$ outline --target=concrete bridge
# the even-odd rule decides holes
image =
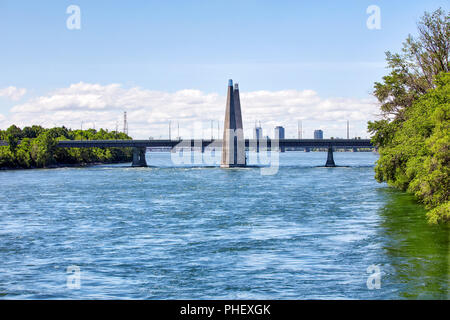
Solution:
[[[57,147],[64,148],[106,148],[113,147],[120,148],[129,147],[133,148],[133,160],[132,165],[136,167],[147,166],[145,155],[147,147],[160,147],[198,149],[204,152],[205,148],[218,149],[222,149],[221,167],[225,168],[236,167],[246,167],[246,160],[245,150],[253,150],[257,152],[261,150],[283,150],[290,147],[317,148],[328,148],[327,160],[325,166],[334,168],[335,164],[333,157],[333,148],[364,148],[373,147],[369,139],[352,139],[269,139],[265,138],[257,139],[244,139],[241,108],[238,83],[233,86],[233,82],[230,78],[228,85],[226,108],[225,115],[223,139],[211,140],[201,140],[197,139],[189,140],[81,140],[77,141],[71,140],[58,142]],[[8,144],[4,141],[0,141],[0,146]]]
[[[204,152],[206,148],[218,150],[222,148],[223,140],[219,139],[214,140],[194,139],[187,140],[75,140],[59,141],[57,146],[63,148],[88,148],[95,147],[100,148],[119,147],[117,148],[129,147],[133,147],[133,166],[147,166],[145,155],[147,147],[160,147],[198,149]],[[271,150],[273,146],[276,150],[291,147],[314,148],[327,148],[328,150],[326,165],[331,167],[335,166],[333,155],[333,148],[374,148],[369,139],[276,139],[244,139],[245,143],[245,149],[255,151],[267,149]]]
[[[111,147],[120,148],[130,147],[133,148],[133,159],[132,166],[139,167],[147,166],[145,155],[147,147],[160,147],[198,149],[204,152],[206,148],[217,150],[222,148],[223,140],[219,139],[212,140],[199,139],[177,140],[159,139],[161,140],[66,140],[58,142],[57,147],[64,148],[107,148]],[[333,149],[338,148],[374,148],[369,139],[268,139],[244,139],[245,143],[245,149],[253,151],[257,151],[266,149],[270,150],[272,146],[277,150],[285,148],[296,147],[311,149],[316,148],[328,148],[327,160],[325,165],[331,167],[335,166],[333,155]],[[6,146],[9,144],[5,141],[0,141],[0,146]]]

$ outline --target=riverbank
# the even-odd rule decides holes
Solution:
[[[91,167],[99,165],[118,164],[130,163],[130,161],[122,161],[118,162],[97,162],[91,163],[69,164],[57,164],[49,165],[45,167],[30,167],[26,168],[14,167],[0,167],[0,171],[22,170],[44,169],[48,169],[69,168],[80,168]]]

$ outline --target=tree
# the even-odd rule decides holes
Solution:
[[[428,215],[430,222],[450,221],[449,203],[448,202],[450,186],[449,181],[449,158],[450,150],[449,116],[450,78],[448,57],[450,45],[450,16],[439,8],[433,14],[425,13],[418,25],[418,39],[409,36],[404,45],[401,54],[386,53],[387,64],[391,69],[391,73],[383,78],[383,82],[374,84],[374,94],[380,104],[382,119],[368,124],[369,131],[373,134],[372,141],[379,149],[380,156],[375,169],[375,177],[380,182],[385,181],[390,185],[413,193],[431,210]]]
[[[434,77],[440,73],[450,71],[450,67],[448,58],[450,46],[450,15],[440,8],[431,14],[426,12],[418,24],[418,37],[416,38],[410,35],[403,44],[402,53],[396,53],[386,52],[386,58],[388,66],[391,70],[391,73],[383,78],[383,82],[376,82],[375,85],[374,95],[381,104],[381,110],[384,118],[404,120],[404,112],[419,96],[425,94],[428,90],[435,88]]]
[[[41,132],[42,133],[44,130],[44,128],[40,126],[33,125],[32,127],[24,127],[22,131],[23,133],[23,137],[26,138],[31,138],[29,139],[37,138]]]
[[[55,162],[53,156],[53,154],[56,148],[56,140],[51,136],[51,132],[47,131],[38,136],[38,138],[34,140],[34,144],[33,148],[34,152],[34,160],[38,167],[45,167]]]
[[[117,162],[127,162],[132,160],[132,148],[56,148],[58,140],[90,139],[88,140],[130,139],[132,138],[123,133],[110,132],[102,129],[98,131],[92,129],[84,130],[77,130],[73,131],[64,127],[58,127],[47,129],[35,125],[21,129],[14,125],[4,131],[0,130],[0,139],[8,141],[8,146],[0,146],[0,167],[5,168],[22,168],[45,167],[51,164],[82,164],[98,162],[110,163]]]
[[[21,129],[15,125],[11,125],[6,131],[6,135],[10,135],[14,137],[19,139],[23,137],[23,134]]]
[[[19,141],[19,139],[12,134],[8,134],[7,137],[8,146],[11,153],[15,154]]]

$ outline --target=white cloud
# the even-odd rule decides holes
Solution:
[[[6,97],[14,101],[16,101],[20,99],[21,97],[25,95],[27,90],[23,88],[19,88],[12,86],[11,86],[1,89],[0,90],[0,97]]]
[[[153,91],[137,87],[125,88],[118,84],[101,85],[79,82],[68,87],[56,90],[47,95],[33,98],[21,104],[15,105],[11,110],[11,118],[2,122],[21,126],[35,124],[46,126],[63,125],[73,128],[88,127],[115,129],[117,123],[121,130],[123,111],[127,111],[130,134],[135,138],[161,137],[166,138],[168,134],[168,122],[172,119],[172,137],[177,136],[177,122],[180,122],[180,136],[185,137],[193,136],[195,124],[202,122],[204,138],[210,138],[210,120],[218,120],[222,129],[225,109],[225,87],[222,95],[189,89],[172,92]],[[345,136],[345,120],[351,120],[352,135],[366,136],[366,122],[376,117],[377,109],[373,99],[331,98],[321,98],[314,90],[294,90],[246,92],[241,86],[241,102],[246,136],[250,137],[252,128],[256,119],[261,121],[266,134],[273,135],[273,126],[280,125],[285,126],[288,137],[297,135],[297,119],[303,119],[304,129],[309,133],[303,137],[312,136],[312,129],[325,128],[325,136]],[[215,121],[213,133],[217,137],[217,123]]]

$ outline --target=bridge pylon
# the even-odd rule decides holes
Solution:
[[[227,99],[225,116],[222,149],[221,168],[241,167],[245,167],[246,165],[245,143],[243,130],[241,110],[238,85],[237,83],[233,89],[233,82],[230,78],[228,85]]]
[[[132,167],[147,167],[146,158],[145,159],[146,151],[146,147],[134,147],[133,150],[133,158]]]
[[[328,148],[327,160],[325,166],[326,167],[336,167],[333,156],[333,148],[334,147],[330,146]]]

